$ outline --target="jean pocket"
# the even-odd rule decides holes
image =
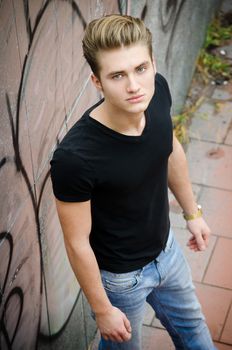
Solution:
[[[102,280],[104,288],[108,291],[118,293],[123,293],[130,292],[137,288],[139,284],[140,280],[141,276],[140,278],[141,273],[137,271],[133,273],[117,274],[111,274],[113,275],[108,274],[107,276],[102,276]]]
[[[164,250],[165,253],[171,250],[173,246],[174,241],[175,239],[174,240],[174,235],[172,231],[173,230],[170,230],[168,239],[165,247]]]

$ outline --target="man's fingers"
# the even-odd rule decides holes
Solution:
[[[126,316],[124,316],[124,324],[127,331],[127,332],[131,333],[132,329],[131,328],[130,322]]]
[[[113,341],[118,342],[123,342],[124,340],[122,336],[120,335],[122,334],[116,333],[115,333],[109,338]]]
[[[123,340],[126,341],[130,340],[131,338],[131,332],[124,332],[123,335]]]
[[[131,327],[130,322],[127,318],[125,314],[119,309],[113,306],[107,314],[100,315],[96,318],[98,326],[102,336],[105,340],[109,340],[117,342],[121,342],[130,340],[131,336]]]
[[[190,238],[187,244],[188,247],[192,250],[196,252],[196,251],[200,251],[205,250],[206,247],[203,239],[202,238],[197,240],[198,239],[194,236]]]
[[[210,235],[211,233],[210,232],[208,233],[203,235],[203,237],[206,247],[208,247]]]
[[[127,332],[122,332],[120,333],[115,333],[109,334],[105,335],[107,334],[102,334],[102,336],[106,341],[109,340],[116,342],[121,342],[130,340],[131,336],[131,334]]]
[[[210,234],[211,234],[210,230],[203,218],[198,218],[194,220],[187,221],[187,227],[192,234],[193,235],[190,239],[188,243],[188,245],[191,250],[197,251],[204,251],[207,247],[209,243]]]

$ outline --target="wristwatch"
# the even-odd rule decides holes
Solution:
[[[196,213],[192,214],[187,214],[183,212],[183,216],[186,221],[188,221],[193,220],[197,218],[202,217],[202,209],[201,205],[198,204],[197,207],[198,209]]]

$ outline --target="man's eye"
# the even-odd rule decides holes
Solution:
[[[115,74],[117,75],[113,75],[112,78],[112,79],[116,80],[120,80],[123,76],[122,74]]]
[[[141,73],[145,71],[146,69],[146,67],[144,66],[140,66],[142,67],[138,67],[137,70],[140,74]]]

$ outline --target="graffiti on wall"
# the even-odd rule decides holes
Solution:
[[[127,0],[116,1],[100,0],[88,0],[84,1],[72,0],[1,0],[0,5],[0,76],[3,77],[0,88],[0,113],[1,117],[0,140],[0,221],[0,349],[33,349],[38,347],[38,338],[49,339],[48,348],[52,340],[61,335],[63,331],[69,327],[70,318],[81,295],[80,289],[68,261],[64,246],[61,230],[56,212],[49,174],[49,160],[55,147],[87,107],[99,98],[89,79],[89,69],[82,56],[81,40],[85,26],[92,19],[107,13],[119,12],[124,13],[130,12],[131,2]],[[162,33],[168,33],[169,42],[165,58],[167,64],[172,48],[172,41],[185,0],[156,1]],[[139,16],[146,21],[153,1],[138,2],[141,9]]]
[[[159,15],[161,26],[163,33],[170,33],[169,37],[165,59],[166,64],[168,64],[168,61],[171,55],[170,54],[174,41],[173,38],[175,37],[177,28],[178,21],[180,17],[184,4],[186,0],[169,0],[165,2],[160,1],[159,4]]]
[[[48,338],[61,332],[67,326],[70,315],[80,294],[80,289],[71,270],[65,253],[60,226],[56,215],[49,174],[49,160],[53,149],[88,104],[99,98],[89,85],[89,75],[88,68],[81,56],[81,37],[88,21],[105,13],[119,12],[122,6],[120,2],[110,3],[102,0],[81,2],[68,0],[52,1],[11,1],[4,0],[0,3],[2,34],[1,41],[0,70],[3,76],[1,91],[1,105],[5,107],[1,111],[0,152],[1,208],[0,215],[1,221],[0,232],[0,349],[31,349],[36,348],[39,333]]]
[[[179,20],[185,4],[187,0],[165,0],[167,1],[158,0],[154,1],[150,0],[146,0],[144,1],[140,1],[135,4],[137,5],[133,7],[133,15],[139,16],[142,19],[149,24],[150,20],[153,23],[150,16],[155,16],[157,22],[153,29],[155,38],[159,33],[159,36],[165,35],[168,39],[166,44],[167,50],[165,50],[165,62],[167,66],[171,58],[171,51],[174,43],[174,39],[178,26]],[[159,31],[156,31],[158,27]]]

